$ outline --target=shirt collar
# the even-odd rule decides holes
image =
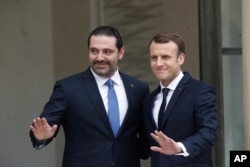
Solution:
[[[184,75],[182,71],[180,71],[179,75],[171,82],[170,83],[167,87],[169,89],[174,91],[182,78]],[[160,85],[161,89],[165,88],[165,85],[164,87],[160,81]]]
[[[93,75],[97,83],[98,87],[100,87],[104,85],[105,85],[105,84],[108,79],[112,79],[114,82],[114,84],[119,85],[120,85],[122,81],[121,80],[118,68],[117,66],[117,69],[114,74],[111,78],[106,78],[96,74],[91,68],[90,68]]]

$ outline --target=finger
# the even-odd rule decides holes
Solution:
[[[52,130],[54,133],[57,129],[57,125],[56,124],[52,126]]]
[[[161,131],[158,133],[158,137],[162,139],[163,140],[168,141],[172,140],[170,138]]]
[[[152,151],[161,152],[161,148],[156,146],[151,146],[150,148]]]
[[[155,134],[151,134],[155,136],[153,137],[158,137],[156,138],[160,139],[164,140],[165,139],[164,134],[160,131],[155,130],[154,133]]]
[[[154,134],[158,135],[160,131],[156,130],[155,129]]]
[[[48,123],[46,119],[46,118],[43,117],[41,120],[42,125],[48,125]]]
[[[164,139],[163,141],[160,137],[159,139],[159,136],[156,135],[152,133],[151,134],[152,137],[161,147],[164,142]]]
[[[162,139],[163,140],[167,139],[167,136],[161,131],[155,131],[155,135]]]
[[[37,119],[33,119],[33,124],[34,128],[38,128],[39,126],[37,122]]]
[[[152,135],[157,136],[161,133],[157,130],[153,130],[155,131],[150,134],[154,134]]]
[[[35,133],[36,132],[36,128],[35,127],[31,125],[30,128],[33,133]]]
[[[155,139],[156,141],[159,140],[159,137],[153,133],[151,133],[151,137]]]
[[[38,117],[37,116],[36,121],[38,127],[42,126],[41,119],[42,118]]]

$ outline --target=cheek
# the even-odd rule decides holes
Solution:
[[[89,62],[93,61],[93,59],[90,55],[88,58]]]
[[[94,60],[96,56],[92,54],[89,54],[88,58],[90,59],[88,60]]]
[[[152,67],[156,66],[156,62],[151,60],[150,63],[151,68]]]
[[[88,60],[91,65],[94,61],[94,57],[89,56]]]
[[[155,68],[155,66],[152,62],[150,65],[151,70],[154,70]]]

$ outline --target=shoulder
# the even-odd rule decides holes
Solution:
[[[185,93],[194,96],[203,96],[204,94],[215,95],[215,90],[212,84],[196,79],[192,78],[190,74],[186,73],[184,73],[184,76],[180,82],[178,86],[179,91],[180,90],[184,90]]]
[[[89,70],[85,70],[87,71],[84,71],[70,75],[60,79],[56,81],[56,84],[61,84],[65,85],[79,82],[79,81],[87,78],[90,79],[88,78],[93,78],[94,80],[93,76]]]
[[[149,86],[147,83],[136,78],[127,74],[123,73],[120,72],[120,75],[123,82],[126,90],[133,90],[133,91],[137,96],[141,96],[145,97],[149,92],[150,91]]]
[[[202,81],[194,78],[187,72],[185,72],[184,75],[183,80],[182,78],[181,83],[189,85],[191,85],[191,86],[196,88],[199,89],[206,87],[208,87],[213,88],[212,84],[211,84],[207,82]]]
[[[71,80],[75,80],[79,79],[83,77],[84,72],[80,72],[80,73],[73,74],[65,77],[58,80],[60,82],[66,82]]]
[[[144,81],[138,79],[133,76],[127,74],[122,72],[119,72],[121,77],[124,82],[130,82],[132,84],[141,85],[148,86],[148,84]]]

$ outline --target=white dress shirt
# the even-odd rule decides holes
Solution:
[[[128,107],[128,102],[126,94],[124,85],[119,73],[118,70],[115,73],[111,78],[105,78],[98,75],[91,69],[92,74],[93,74],[98,86],[98,88],[102,98],[106,111],[107,113],[108,111],[108,86],[106,85],[105,84],[108,79],[112,79],[114,82],[114,87],[116,94],[118,102],[119,107],[120,125],[121,125],[125,117]]]
[[[183,72],[178,73],[180,74],[166,87],[169,89],[169,92],[166,98],[166,105],[165,109],[166,108],[172,96],[174,91],[182,78],[184,76]],[[163,97],[162,91],[158,93],[155,98],[153,110],[153,115],[156,125],[158,125],[158,118],[159,112]],[[164,87],[165,88],[162,84],[161,81],[160,83],[161,91]]]

